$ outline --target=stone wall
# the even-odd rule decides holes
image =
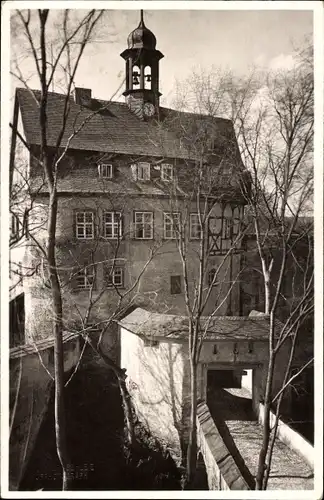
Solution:
[[[205,402],[201,402],[197,408],[197,429],[198,445],[201,453],[204,459],[207,474],[209,490],[248,490],[250,489],[241,472],[235,462],[218,430],[211,416],[208,408]]]
[[[41,423],[46,412],[53,382],[52,378],[54,357],[53,350],[53,340],[49,339],[37,343],[35,347],[31,345],[24,345],[10,350],[10,417],[9,468],[9,489],[17,490],[32,451]],[[64,366],[65,372],[69,372],[78,361],[80,352],[78,338],[73,338],[64,342]]]
[[[314,448],[303,436],[286,424],[280,418],[277,431],[277,438],[281,441],[285,443],[289,448],[293,450],[298,454],[304,457],[311,467],[314,468]],[[260,402],[259,409],[259,421],[263,426],[264,418],[264,405]],[[274,427],[276,418],[274,413],[270,410],[270,427],[273,428]]]
[[[87,260],[95,262],[96,284],[91,297],[94,304],[88,323],[103,325],[112,312],[119,308],[124,308],[131,302],[161,312],[180,314],[185,311],[184,286],[181,282],[181,293],[171,293],[171,276],[182,276],[183,270],[176,242],[164,239],[164,228],[163,213],[172,211],[170,201],[165,196],[161,196],[160,171],[151,167],[152,182],[130,182],[130,165],[134,160],[126,155],[115,155],[113,159],[114,171],[114,180],[104,181],[98,177],[97,161],[104,161],[103,157],[95,152],[69,151],[61,166],[62,178],[59,182],[59,197],[56,239],[57,249],[56,256],[62,282],[64,320],[68,329],[72,330],[80,326],[80,317],[85,318],[89,304],[89,291],[76,290],[74,275]],[[53,314],[51,304],[50,290],[47,285],[47,271],[40,254],[29,248],[24,257],[24,267],[36,271],[24,280],[25,310],[25,342],[39,341],[51,335]],[[219,285],[213,287],[205,314],[213,310],[217,301],[222,302],[229,289],[230,283],[238,274],[240,267],[240,256],[235,255],[223,267],[218,279]],[[48,196],[38,193],[29,217],[29,229],[39,241],[46,237]],[[123,239],[116,246],[116,241],[103,239],[103,214],[105,210],[116,211],[122,213]],[[154,236],[152,240],[135,240],[134,235],[134,211],[151,211],[154,215]],[[145,270],[137,286],[120,301],[120,296],[115,289],[106,287],[104,275],[106,268],[114,263],[124,269],[124,285],[119,291],[123,294],[132,287],[145,266]],[[77,239],[75,233],[75,213],[81,210],[92,210],[95,215],[95,238],[87,240]],[[240,305],[239,288],[237,283],[227,298],[218,309],[217,314],[238,314]],[[190,240],[187,258],[190,287],[197,273],[197,241]],[[106,352],[115,357],[118,338],[114,329],[110,327],[102,339]],[[38,164],[32,159],[31,172],[32,180],[41,174]],[[215,256],[210,259],[209,268],[217,268],[223,257]],[[159,248],[152,259],[146,267],[152,246]],[[212,216],[219,216],[222,210],[218,204],[213,208]],[[180,202],[176,210],[181,212],[184,208]],[[187,211],[196,212],[195,204]],[[184,167],[177,164],[175,169]]]
[[[98,178],[96,153],[78,152],[71,152],[62,165],[62,171],[66,170],[61,184],[67,188],[59,197],[57,231],[57,259],[63,284],[65,321],[71,324],[80,322],[80,314],[84,317],[89,304],[89,291],[75,290],[72,278],[79,266],[83,266],[86,260],[96,262],[96,286],[92,297],[96,300],[90,322],[105,321],[114,309],[120,298],[114,289],[107,289],[104,280],[105,268],[113,264],[122,266],[124,270],[124,287],[119,291],[123,294],[132,286],[150,258],[150,252],[153,247],[159,247],[153,258],[146,268],[138,286],[122,300],[122,307],[133,299],[139,305],[161,312],[180,314],[185,311],[184,292],[183,282],[181,293],[171,294],[171,276],[182,276],[183,270],[176,242],[164,239],[163,228],[163,212],[172,212],[170,201],[155,192],[161,192],[159,186],[154,183],[131,183],[133,194],[128,194],[129,186],[130,158],[121,156],[114,157],[114,170],[117,176],[107,184]],[[51,328],[51,311],[49,293],[46,283],[46,270],[42,264],[40,255],[26,256],[26,266],[37,269],[35,275],[25,280],[24,287],[26,302],[26,341],[46,338]],[[236,278],[240,268],[240,256],[234,255],[222,269],[218,280],[219,284],[213,288],[205,315],[214,310],[216,301],[220,303],[228,292],[230,282]],[[39,194],[30,217],[30,228],[40,241],[46,236],[47,208],[48,198]],[[105,210],[122,213],[123,239],[116,247],[116,241],[103,239],[103,214]],[[95,238],[86,240],[77,239],[75,235],[75,213],[79,210],[92,210],[95,214]],[[134,211],[149,211],[154,213],[154,238],[150,240],[135,240],[134,235]],[[221,305],[216,314],[238,314],[240,306],[239,285],[236,284],[226,300]],[[188,246],[188,263],[189,281],[191,285],[197,273],[198,262],[196,252],[199,242],[192,240]],[[209,263],[210,268],[217,268],[223,257],[213,256]],[[212,215],[221,215],[220,206],[216,204]],[[180,212],[184,209],[180,203],[176,210]],[[36,319],[33,312],[36,308],[39,312]],[[194,203],[189,211],[196,212]],[[38,169],[33,165],[34,174]],[[152,168],[152,175],[156,171]]]

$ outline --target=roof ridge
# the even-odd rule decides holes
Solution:
[[[201,117],[202,118],[210,118],[214,120],[222,121],[232,123],[231,119],[218,116],[213,116],[209,114],[200,113],[196,113],[191,111],[180,111],[172,107],[160,106],[160,110],[171,111],[175,113],[178,113],[182,115],[193,116],[197,118]],[[107,103],[112,103],[120,105],[124,107],[128,107],[127,103],[125,102],[114,100],[101,98],[92,96],[92,99],[100,102]],[[30,93],[31,92],[41,93],[41,89],[27,89],[24,87],[16,87],[16,91],[22,91]],[[48,95],[53,95],[65,97],[67,94],[62,92],[58,92],[48,91]],[[68,95],[73,98],[72,94]]]
[[[262,314],[264,315],[248,316],[231,316],[227,315],[217,316],[216,315],[211,317],[209,316],[201,316],[201,320],[222,320],[239,321],[264,320],[269,318],[269,315]],[[168,317],[172,318],[176,317],[180,319],[187,319],[189,318],[185,315],[165,313],[161,313],[156,311],[152,311],[142,307],[137,307],[129,314],[133,314],[136,310],[138,315],[138,310],[144,311],[151,315]]]

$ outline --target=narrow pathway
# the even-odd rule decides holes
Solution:
[[[231,436],[238,451],[252,475],[255,479],[257,468],[258,457],[262,441],[262,426],[254,419],[251,406],[251,401],[249,392],[244,389],[215,389],[209,401],[209,408],[214,419],[221,424],[222,420],[225,424]],[[314,488],[313,470],[303,458],[293,451],[286,445],[278,439],[275,444],[270,475],[268,485],[268,490],[309,490]]]

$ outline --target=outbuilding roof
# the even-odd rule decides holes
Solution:
[[[149,311],[142,308],[137,308],[118,322],[123,328],[133,333],[140,336],[162,340],[168,340],[168,339],[185,341],[188,337],[188,317],[179,315],[162,314]],[[206,330],[205,341],[232,340],[261,340],[266,341],[269,337],[269,317],[264,315],[255,315],[247,317],[231,316],[215,316],[211,318],[207,317],[201,318],[201,329],[203,333]],[[278,319],[275,323],[275,335],[279,335],[281,329],[283,325]]]

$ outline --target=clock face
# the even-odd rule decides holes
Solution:
[[[144,104],[143,109],[145,115],[148,116],[153,116],[155,112],[155,108],[153,104],[148,102]]]

